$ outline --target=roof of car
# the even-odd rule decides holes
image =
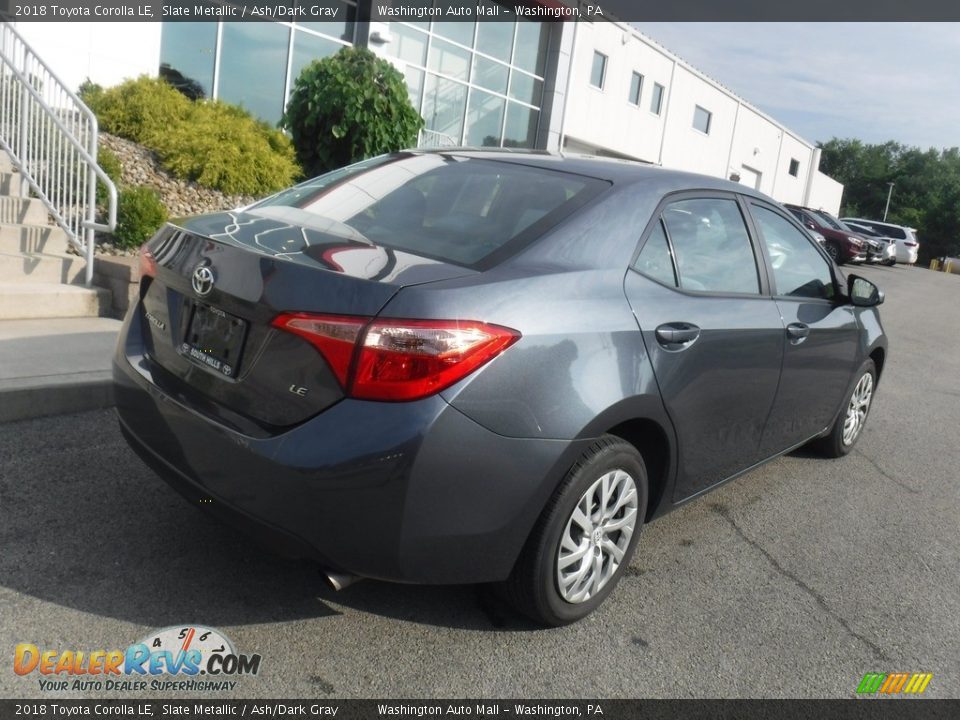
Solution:
[[[454,156],[493,160],[573,173],[621,184],[628,184],[648,180],[655,182],[662,188],[666,185],[668,190],[698,189],[724,190],[769,199],[764,195],[747,186],[720,178],[678,170],[667,169],[660,166],[633,160],[588,155],[525,150],[462,148],[448,148],[420,149],[412,152],[442,154]]]

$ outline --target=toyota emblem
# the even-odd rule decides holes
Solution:
[[[191,283],[194,291],[200,296],[205,296],[209,294],[213,288],[215,279],[214,274],[211,268],[205,265],[200,265],[194,270]]]

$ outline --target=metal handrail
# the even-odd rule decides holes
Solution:
[[[21,178],[20,194],[25,197],[31,194],[44,204],[58,226],[64,230],[70,243],[86,257],[85,281],[88,286],[93,280],[94,231],[112,232],[116,226],[117,192],[114,184],[97,162],[98,126],[95,115],[52,71],[8,22],[0,23],[0,147],[9,155]],[[108,191],[106,223],[96,222],[96,186],[98,179]]]
[[[418,147],[426,149],[429,148],[455,147],[461,145],[456,139],[449,135],[441,132],[424,128],[420,130],[418,141]]]

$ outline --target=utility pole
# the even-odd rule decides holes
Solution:
[[[892,193],[893,188],[895,184],[894,182],[888,182],[889,189],[888,192],[888,197],[886,203],[885,211],[884,212],[883,221],[886,221],[891,199]]]

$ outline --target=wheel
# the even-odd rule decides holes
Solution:
[[[596,609],[611,593],[629,564],[645,517],[648,500],[648,480],[643,459],[632,445],[615,436],[604,436],[591,445],[570,469],[538,520],[509,578],[500,588],[503,598],[521,613],[544,625],[559,626],[577,621]]]
[[[839,247],[834,243],[827,243],[826,248],[825,248],[828,254],[833,260],[837,265],[842,264],[841,260]]]
[[[817,443],[819,448],[827,457],[835,458],[844,456],[851,451],[861,434],[867,418],[872,400],[877,378],[874,361],[867,359],[858,371],[852,388],[847,395],[842,409],[829,433]]]

